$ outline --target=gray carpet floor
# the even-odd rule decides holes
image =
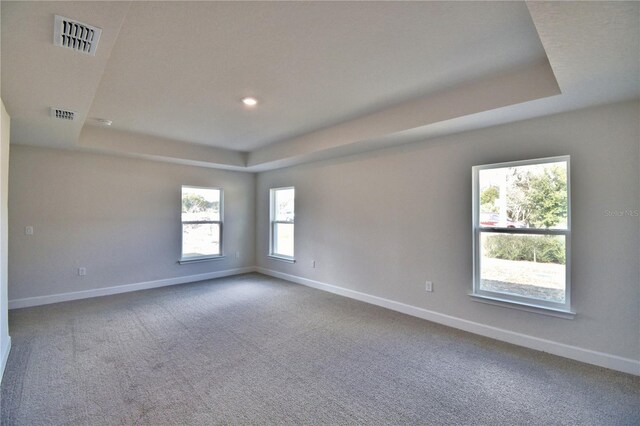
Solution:
[[[640,378],[483,338],[374,306],[257,274],[249,274],[223,279],[11,311],[10,322],[13,344],[1,390],[1,425],[242,424],[339,424],[572,425],[640,425]]]

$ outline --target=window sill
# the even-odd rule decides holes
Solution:
[[[527,304],[504,299],[476,294],[468,294],[474,301],[487,304],[529,312],[566,319],[574,319],[576,312],[534,305]]]
[[[223,259],[226,257],[223,255],[219,255],[215,256],[198,257],[190,258],[182,258],[177,262],[180,264],[186,264],[204,262],[219,260]]]
[[[269,259],[276,260],[289,263],[296,263],[296,260],[293,258],[284,257],[270,254],[268,257]]]

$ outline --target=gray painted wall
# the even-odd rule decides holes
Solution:
[[[178,165],[104,155],[13,145],[11,151],[11,164],[9,198],[9,283],[9,300],[115,286],[247,267],[255,265],[255,174]],[[181,187],[187,185],[220,187],[224,188],[224,252],[228,255],[222,260],[182,265],[177,263],[181,253],[181,225],[180,221]],[[34,236],[25,236],[24,226],[35,226]],[[87,267],[87,276],[77,276],[77,267]],[[240,258],[236,259],[235,252],[240,251]]]
[[[1,99],[0,101],[0,113],[1,117],[0,130],[0,380],[1,380],[10,343],[8,331],[8,220],[8,209],[7,205],[8,195],[9,158],[10,134],[10,118]]]
[[[640,208],[639,183],[640,157],[639,104],[634,102],[603,106],[433,139],[420,143],[258,174],[257,189],[257,263],[261,267],[338,286],[483,324],[537,337],[636,360],[640,359],[639,273],[639,217],[609,217],[604,212]],[[560,155],[571,154],[573,226],[572,255],[573,308],[579,313],[573,321],[473,302],[468,295],[472,283],[471,170],[473,165]],[[296,186],[296,264],[289,264],[268,258],[269,187]],[[425,293],[424,281],[434,280],[434,293]],[[310,264],[314,260],[318,263],[314,270]]]

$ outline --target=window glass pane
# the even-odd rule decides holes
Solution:
[[[294,222],[294,205],[295,191],[294,187],[289,189],[283,189],[274,191],[274,216],[273,220],[279,221]]]
[[[294,224],[274,223],[273,236],[273,249],[275,254],[291,257],[294,255]]]
[[[220,209],[221,205],[220,201],[221,191],[217,189],[186,187],[182,187],[182,221],[220,221]]]
[[[559,229],[567,229],[568,198],[567,181],[567,164],[564,160],[558,162],[479,170],[479,196],[480,226],[493,227]]]
[[[566,275],[566,237],[562,235],[530,235],[481,232],[480,245],[480,290],[496,292],[561,303],[565,303]]]
[[[220,224],[215,223],[213,224],[182,224],[183,231],[182,242],[182,258],[199,256],[220,255]]]

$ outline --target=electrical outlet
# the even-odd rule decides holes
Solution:
[[[26,226],[25,229],[25,235],[29,235],[30,236],[34,234],[34,227],[32,226]]]
[[[433,282],[429,281],[426,281],[425,290],[428,292],[433,292]]]
[[[87,272],[86,267],[79,267],[77,272],[79,276],[86,276]]]

